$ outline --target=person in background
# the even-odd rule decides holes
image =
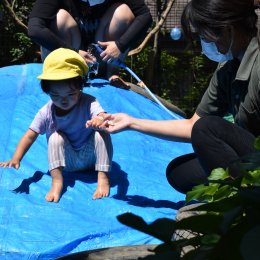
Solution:
[[[28,27],[28,35],[33,41],[41,46],[42,58],[44,59],[48,53],[60,47],[73,49],[79,53],[86,61],[90,65],[97,60],[88,51],[89,44],[94,43],[98,43],[103,50],[100,56],[103,60],[100,72],[97,76],[108,79],[113,83],[125,83],[117,76],[118,68],[113,63],[113,61],[119,59],[123,61],[127,55],[129,49],[133,47],[139,39],[143,37],[152,23],[152,18],[149,10],[143,0],[126,0],[122,1],[110,0],[36,0],[32,10],[29,16]]]
[[[49,54],[45,60],[43,66],[43,73],[37,77],[41,80],[41,86],[43,91],[50,96],[51,100],[39,110],[29,128],[20,140],[11,159],[5,162],[0,162],[0,167],[12,167],[18,170],[22,159],[40,134],[45,134],[47,139],[48,147],[48,159],[49,169],[52,179],[52,185],[50,190],[45,197],[48,202],[58,202],[62,193],[63,185],[63,171],[72,172],[95,168],[98,173],[97,188],[93,195],[93,199],[98,199],[109,195],[110,186],[108,174],[111,168],[111,163],[113,150],[110,135],[104,132],[96,131],[91,128],[86,128],[86,121],[90,120],[92,126],[96,128],[102,124],[104,120],[105,112],[98,102],[94,97],[82,92],[83,84],[83,77],[88,71],[88,67],[85,61],[79,54],[72,50],[63,48],[59,48]]]
[[[192,143],[194,153],[184,155],[174,159],[168,166],[166,172],[168,181],[173,188],[183,193],[190,191],[195,185],[206,183],[209,175],[213,169],[221,167],[225,168],[230,167],[231,176],[235,178],[240,174],[236,161],[247,154],[255,151],[254,144],[256,137],[260,135],[260,52],[256,26],[257,18],[253,0],[191,0],[186,6],[182,15],[182,25],[185,35],[192,37],[196,36],[201,43],[203,53],[211,59],[219,63],[206,91],[193,116],[189,119],[167,120],[158,121],[135,118],[123,113],[107,115],[102,128],[111,133],[115,133],[127,129],[131,129],[159,137],[177,141],[187,141]],[[228,114],[233,115],[234,123],[223,118]]]

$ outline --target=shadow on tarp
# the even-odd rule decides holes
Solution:
[[[117,163],[113,161],[112,166],[112,170],[109,175],[111,188],[117,187],[117,193],[113,196],[116,198],[126,198],[127,190],[129,185],[129,181],[128,181],[126,172],[122,171]],[[76,181],[80,181],[84,183],[89,184],[97,183],[97,173],[90,170],[91,171],[75,172],[63,172],[64,181],[63,186],[63,190],[60,198],[67,192],[68,187],[73,188],[75,185]],[[21,193],[30,194],[30,184],[36,183],[40,181],[44,174],[51,177],[49,172],[45,173],[37,171],[30,177],[22,180],[21,184],[19,186],[12,190],[15,193]]]

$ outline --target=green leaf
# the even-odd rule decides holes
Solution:
[[[208,178],[210,180],[224,180],[230,177],[228,173],[225,169],[221,168],[217,168],[213,170]]]
[[[214,183],[213,184],[205,185],[200,185],[196,186],[191,190],[193,191],[188,192],[186,196],[186,203],[187,203],[193,200],[197,200],[202,202],[204,201],[211,202],[213,199],[213,195],[217,192],[220,185],[221,184]]]
[[[255,171],[250,171],[246,173],[243,179],[242,178],[241,186],[244,187],[249,185],[260,186],[260,170],[253,170]]]
[[[201,198],[205,193],[208,189],[210,187],[203,185],[198,185],[194,187],[193,187],[192,191],[187,192],[186,197],[186,203],[188,203],[193,200],[198,200],[202,201]]]
[[[221,187],[215,192],[214,197],[214,201],[220,200],[231,196],[237,193],[238,192],[233,189],[233,188],[228,185],[225,185]]]
[[[205,195],[210,196],[212,196],[219,190],[220,184],[216,183],[213,183],[208,185],[208,189],[206,190],[205,191]]]

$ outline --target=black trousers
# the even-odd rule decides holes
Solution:
[[[207,182],[207,178],[213,169],[218,168],[227,168],[235,162],[239,160],[239,158],[251,152],[255,152],[254,143],[256,137],[246,130],[217,116],[208,116],[199,119],[195,124],[192,130],[191,140],[194,151],[194,153],[184,155],[173,160],[168,166],[166,172],[167,179],[171,186],[180,192],[185,193],[191,190],[193,186]],[[238,174],[238,172],[235,169],[230,172],[235,178]]]

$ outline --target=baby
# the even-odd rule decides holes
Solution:
[[[19,169],[21,160],[40,134],[46,134],[48,146],[48,161],[49,169],[52,179],[52,185],[50,190],[45,197],[48,202],[58,202],[62,193],[63,185],[63,170],[68,172],[81,171],[93,168],[98,172],[97,188],[93,195],[93,199],[97,199],[109,196],[110,188],[108,172],[110,171],[113,151],[111,139],[109,134],[101,131],[96,131],[104,122],[106,113],[98,102],[94,97],[82,92],[83,86],[83,77],[88,73],[88,67],[84,60],[79,54],[74,51],[69,49],[59,48],[50,53],[45,60],[43,66],[43,73],[37,77],[41,80],[41,87],[44,92],[49,95],[51,100],[40,109],[36,115],[29,128],[20,140],[12,157],[12,159],[6,162],[0,162],[0,167],[12,167]]]

